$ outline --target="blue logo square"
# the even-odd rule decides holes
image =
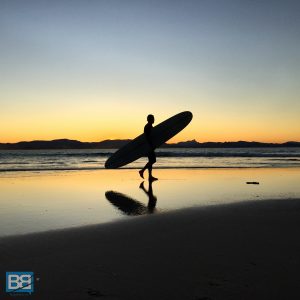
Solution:
[[[6,272],[6,292],[9,293],[32,293],[34,290],[34,272]]]

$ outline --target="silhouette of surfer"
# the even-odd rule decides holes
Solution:
[[[148,169],[149,175],[149,181],[153,181],[158,179],[152,176],[152,169],[153,165],[156,161],[155,149],[153,144],[152,141],[152,128],[153,128],[152,124],[153,124],[155,120],[153,115],[151,114],[150,113],[147,117],[147,123],[144,128],[144,134],[147,141],[150,149],[148,153],[148,162],[144,167],[144,168],[139,171],[140,176],[143,178],[144,178],[144,172],[147,168]]]

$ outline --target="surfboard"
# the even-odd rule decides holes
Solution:
[[[126,165],[148,154],[150,150],[149,145],[143,133],[128,143],[118,150],[110,157],[108,159],[105,164],[105,168],[110,169],[115,169]],[[157,148],[166,142],[173,137],[178,133],[184,129],[191,121],[193,116],[191,112],[185,111],[175,115],[168,119],[153,127],[151,135],[153,147]]]

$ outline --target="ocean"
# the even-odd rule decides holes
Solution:
[[[170,168],[261,168],[300,167],[300,147],[269,147],[265,148],[168,148],[156,149],[157,161],[155,168],[167,169]],[[83,149],[79,150],[4,150],[0,151],[0,172],[8,172],[13,171],[17,172],[26,171],[44,171],[67,170],[92,170],[103,169],[106,160],[116,149]],[[128,165],[124,168],[141,168],[146,162],[148,158],[142,158]]]

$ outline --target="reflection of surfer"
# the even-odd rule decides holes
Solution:
[[[156,156],[154,151],[155,149],[152,142],[152,137],[151,137],[153,125],[152,127],[152,123],[153,124],[155,120],[153,115],[151,114],[150,113],[147,117],[147,119],[148,123],[145,125],[144,130],[144,134],[147,141],[150,149],[148,153],[148,162],[144,167],[143,169],[139,171],[140,176],[143,178],[144,178],[144,172],[147,168],[149,172],[149,181],[157,180],[157,178],[153,177],[152,174],[152,167],[153,165],[156,161]]]
[[[144,186],[144,182],[143,181],[140,185],[140,188],[145,192],[149,199],[148,204],[148,213],[153,213],[155,209],[157,200],[157,197],[153,195],[152,182],[153,181],[149,181],[149,185],[148,192]]]

